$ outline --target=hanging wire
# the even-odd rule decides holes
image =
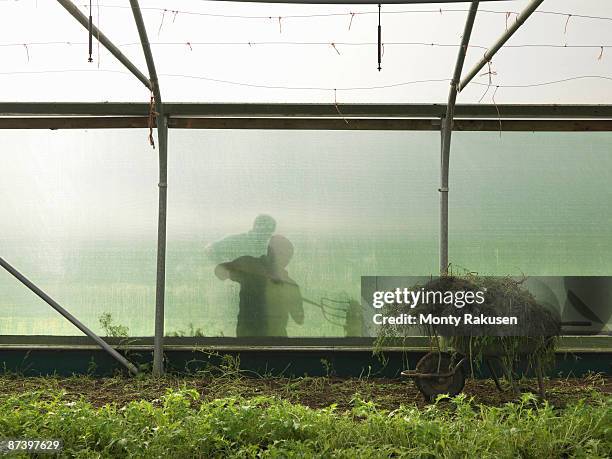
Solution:
[[[349,47],[372,46],[376,46],[379,42],[341,42],[337,41],[329,42],[292,41],[230,42],[196,41],[190,41],[186,42],[151,42],[151,46],[177,46],[182,47],[187,46],[193,52],[193,46],[199,45],[204,46],[321,46],[345,46]],[[602,49],[608,49],[612,48],[612,44],[592,44],[576,45],[566,44],[526,43],[524,44],[509,44],[504,46],[504,49],[538,48],[549,49],[594,49],[601,52]],[[450,43],[397,41],[381,43],[383,50],[385,46],[400,46],[446,48],[459,48],[459,44]],[[21,47],[26,46],[30,47],[43,46],[69,46],[86,44],[84,42],[62,41],[47,41],[49,42],[5,43],[0,43],[0,47]],[[118,47],[123,47],[140,46],[141,42],[126,42],[117,44]],[[471,44],[468,48],[475,49],[488,50],[489,48],[481,45]],[[384,52],[380,54],[384,57]]]
[[[497,85],[492,95],[492,101],[494,105],[497,112],[499,125],[499,133],[500,139],[502,136],[502,121],[501,114],[499,108],[495,99],[495,96],[499,88]]]
[[[349,124],[349,122],[341,111],[338,104],[337,97],[337,89],[333,88],[334,94],[334,104],[335,108],[338,113],[342,118],[347,125]]]
[[[569,22],[572,16],[572,14],[568,14],[567,17],[567,19],[564,28],[564,34],[567,34],[567,30]]]
[[[280,16],[262,15],[239,15],[216,13],[211,13],[189,10],[170,9],[159,7],[148,7],[144,6],[139,9],[146,11],[156,11],[164,15],[168,12],[173,13],[173,22],[178,14],[217,18],[253,20],[268,20],[273,17],[277,18]],[[306,14],[286,15],[281,17],[284,19],[305,19],[350,16],[349,31],[354,17],[358,15],[367,15],[380,14],[380,12],[374,11],[350,11],[341,13],[324,13]],[[559,11],[536,10],[532,13],[535,15],[544,15],[561,16],[566,18],[564,29],[565,34],[567,31],[568,24],[571,18],[576,18],[585,20],[612,21],[612,17],[571,13]],[[437,9],[409,9],[403,10],[387,11],[381,14],[395,15],[410,14],[423,14],[464,13],[470,11],[463,8],[439,8]],[[509,18],[512,14],[518,16],[520,12],[512,11],[507,11],[479,9],[479,14],[505,15],[506,19],[506,27]],[[100,5],[98,2],[98,8],[121,9],[130,9],[130,6],[122,5]],[[9,0],[0,0],[3,3],[9,3]],[[87,9],[87,5],[83,3],[82,7]]]
[[[162,13],[165,11],[175,14],[232,19],[259,20],[268,20],[273,17],[279,17],[276,15],[238,15],[218,13],[211,13],[189,10],[180,9],[172,10],[160,7],[149,7],[143,6],[140,10],[156,11]],[[328,17],[351,17],[359,15],[373,15],[379,13],[376,11],[348,11],[350,12],[322,13],[289,15],[281,16],[285,19],[306,19]],[[406,14],[423,14],[464,13],[470,10],[463,8],[439,8],[437,9],[411,9],[387,11],[381,14],[395,15]],[[555,11],[536,10],[533,14],[540,15],[553,15],[566,17],[570,16],[581,19],[594,20],[612,21],[612,17],[578,14]],[[514,11],[504,11],[483,9],[479,9],[479,14],[514,15],[518,15],[521,13]],[[103,8],[122,9],[130,9],[130,6],[120,5],[99,5]]]
[[[148,138],[149,142],[153,149],[155,149],[155,143],[153,133],[153,128],[155,127],[157,114],[155,100],[154,96],[153,91],[151,91],[150,98],[149,110],[148,119]]]
[[[296,87],[277,85],[269,85],[235,81],[219,79],[198,75],[174,74],[159,74],[159,76],[171,78],[176,78],[193,79],[223,84],[274,90],[313,91],[327,92],[340,91],[346,92],[355,91],[370,91],[388,89],[418,84],[445,83],[451,82],[449,78],[437,79],[429,79],[406,81],[382,85],[370,86],[336,88],[330,87]],[[579,75],[555,80],[532,83],[520,84],[497,84],[496,87],[503,88],[512,88],[516,89],[525,88],[531,88],[547,86],[585,79],[595,79],[608,81],[612,81],[612,76],[602,75]],[[27,71],[14,71],[0,72],[0,76],[25,75],[47,75],[52,74],[97,72],[118,74],[132,76],[132,74],[124,71],[103,69],[97,70],[73,69],[59,69],[55,70]],[[473,81],[469,85],[488,86],[488,83]]]
[[[167,11],[165,8],[162,13],[162,15],[158,30],[158,37],[160,36],[162,28],[164,23],[165,15]]]
[[[350,19],[348,29],[350,32],[351,28],[353,21],[354,17],[356,13],[352,12],[348,13],[350,14]]]
[[[236,41],[232,42],[214,41],[188,41],[184,42],[151,42],[151,46],[171,46],[188,47],[191,52],[194,46],[278,46],[318,46],[325,47],[330,46],[334,48],[341,46],[353,47],[368,46],[377,46],[379,42],[347,42],[335,41],[331,42],[317,41]],[[612,48],[612,44],[601,44],[579,45],[544,43],[525,43],[513,45],[505,45],[504,49],[538,48],[547,49],[593,49],[598,51],[598,56],[603,56],[603,50]],[[381,57],[384,57],[384,46],[401,46],[443,48],[458,48],[460,44],[452,43],[422,42],[411,41],[389,41],[381,44]],[[45,41],[47,42],[7,43],[0,43],[0,48],[7,47],[65,46],[81,45],[86,43],[73,41]],[[141,42],[126,42],[117,44],[119,48],[134,46],[140,46]],[[480,49],[484,51],[489,50],[485,45],[470,45],[470,49]],[[98,49],[100,44],[98,40]]]

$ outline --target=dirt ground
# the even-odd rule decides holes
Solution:
[[[120,406],[135,400],[155,400],[160,398],[168,388],[194,388],[200,393],[202,401],[225,397],[244,397],[248,398],[265,395],[274,396],[315,408],[326,407],[335,403],[340,411],[349,408],[353,398],[357,393],[363,400],[374,401],[379,408],[394,409],[401,404],[412,404],[425,405],[425,401],[411,380],[399,379],[348,379],[329,377],[281,378],[252,378],[238,374],[219,377],[166,377],[157,379],[145,377],[129,378],[125,377],[99,378],[80,376],[66,378],[56,377],[40,377],[0,376],[0,397],[32,391],[53,392],[64,390],[66,399],[75,400],[82,398],[97,406],[114,403]],[[551,379],[546,381],[547,401],[560,408],[573,401],[592,398],[596,392],[612,396],[612,377],[592,375],[584,378]],[[463,392],[477,403],[499,406],[516,398],[510,391],[499,392],[491,380],[468,380]],[[537,393],[537,383],[533,380],[523,380],[520,384],[521,390]]]

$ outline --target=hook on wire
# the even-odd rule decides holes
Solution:
[[[167,11],[167,9],[163,9],[161,19],[158,30],[158,37],[159,37],[164,23],[165,15]]]
[[[568,14],[564,29],[564,34],[567,34],[567,30],[569,22],[572,17],[572,14]]]
[[[337,97],[337,89],[334,88],[334,104],[335,108],[338,113],[342,118],[347,125],[349,124],[349,122],[345,117],[341,111],[338,104]]]
[[[348,13],[350,14],[350,20],[348,28],[349,32],[351,29],[352,23],[355,15],[357,14],[353,12]]]

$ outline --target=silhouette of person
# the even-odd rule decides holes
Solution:
[[[304,319],[304,313],[301,293],[298,284],[290,278],[286,269],[293,255],[294,249],[292,244],[286,237],[275,235],[270,238],[266,255],[255,257],[248,255],[237,258],[233,261],[219,264],[215,269],[215,275],[222,280],[230,279],[240,284],[239,303],[239,309],[236,333],[237,337],[268,336],[287,336],[287,327],[289,316],[298,324],[302,326]]]
[[[205,254],[208,259],[216,264],[226,262],[237,258],[244,255],[258,257],[266,253],[268,242],[275,230],[276,226],[276,222],[273,217],[263,214],[259,214],[254,220],[252,229],[246,233],[232,235],[211,244],[205,248]]]

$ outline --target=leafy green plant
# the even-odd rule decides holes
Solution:
[[[334,371],[333,364],[328,360],[324,358],[320,358],[321,365],[322,365],[325,372],[325,376],[328,377],[333,376],[335,372]]]
[[[202,328],[195,328],[194,324],[190,322],[188,326],[188,330],[180,329],[169,333],[165,336],[172,337],[205,337],[206,335]]]
[[[129,338],[129,331],[128,327],[123,325],[117,324],[114,321],[111,313],[106,312],[101,315],[98,320],[105,334],[105,336],[110,337]]]
[[[524,394],[517,402],[498,407],[478,406],[465,396],[443,397],[435,404],[422,409],[410,404],[391,411],[382,409],[356,395],[348,412],[339,412],[335,406],[322,409],[312,409],[270,397],[218,399],[200,403],[198,391],[191,389],[168,390],[160,399],[150,401],[133,401],[122,407],[112,404],[96,408],[82,400],[69,402],[64,391],[25,392],[0,398],[0,430],[3,436],[21,438],[60,438],[65,442],[62,457],[170,457],[174,458],[211,457],[344,457],[447,457],[460,458],[483,457],[507,458],[522,457],[609,457],[612,453],[612,403],[609,397],[602,396],[588,404],[579,402],[558,411],[546,402],[540,404],[532,394]]]

